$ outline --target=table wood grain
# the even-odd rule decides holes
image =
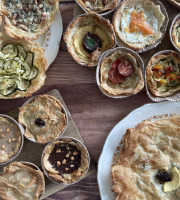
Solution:
[[[97,86],[95,76],[95,68],[87,68],[76,63],[68,53],[66,47],[65,43],[62,39],[57,57],[50,67],[47,72],[47,78],[44,86],[37,92],[34,95],[45,93],[53,89],[58,89],[60,92],[87,146],[91,155],[95,162],[97,162],[101,152],[104,143],[108,134],[115,125],[128,114],[135,109],[147,103],[152,103],[143,89],[139,94],[123,99],[112,99],[107,97],[102,94]],[[96,173],[72,186],[70,186],[63,190],[56,193],[45,199],[46,200],[99,200],[100,198],[96,175]],[[73,1],[64,0],[60,2],[60,9],[63,21],[63,28],[65,29],[73,18],[73,11],[75,2]],[[27,99],[6,100],[0,100],[0,113],[6,113],[22,105]]]

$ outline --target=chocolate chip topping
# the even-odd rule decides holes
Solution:
[[[83,41],[83,46],[86,51],[90,53],[91,53],[97,49],[99,47],[101,47],[102,43],[101,45],[101,41],[99,37],[97,36],[99,35],[93,34],[92,34],[89,32],[84,36]]]
[[[78,169],[81,163],[81,151],[78,150],[76,146],[66,143],[58,145],[57,146],[56,144],[53,150],[50,154],[49,159],[49,161],[54,168],[59,172],[59,174],[67,173],[69,174],[73,172]]]
[[[39,126],[45,126],[45,122],[40,118],[38,118],[35,120],[35,124]]]
[[[172,181],[171,175],[169,173],[165,171],[160,171],[156,174],[156,178],[160,181],[160,184],[164,184],[163,183]]]

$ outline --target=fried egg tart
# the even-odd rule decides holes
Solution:
[[[177,48],[180,50],[180,19],[178,19],[173,26],[172,33],[172,39]]]
[[[101,13],[100,14],[116,8],[119,2],[119,0],[77,0],[77,1],[85,10],[89,12],[92,11],[97,13]]]
[[[85,176],[89,167],[90,162],[89,159],[89,155],[87,150],[85,146],[83,145],[78,141],[71,138],[61,138],[60,140],[53,142],[45,147],[45,150],[43,151],[42,160],[42,165],[48,177],[54,180],[58,183],[62,183],[69,184],[74,183],[78,181]]]
[[[180,0],[168,0],[171,4],[178,8],[180,8]]]
[[[130,53],[129,53],[124,50],[117,49],[115,52],[108,56],[102,59],[101,63],[100,64],[100,87],[101,87],[110,94],[115,95],[130,95],[135,94],[139,92],[143,89],[144,85],[144,81],[143,77],[142,72],[139,66],[138,66],[136,58]]]
[[[168,200],[180,200],[180,149],[179,145],[180,137],[180,115],[177,116],[171,116],[158,119],[148,120],[142,122],[138,124],[135,128],[131,128],[127,129],[126,133],[123,137],[121,142],[121,146],[119,156],[116,163],[112,166],[111,170],[112,174],[112,189],[115,193],[117,195],[116,200],[161,200],[159,199]]]
[[[8,37],[4,32],[0,32],[0,98],[7,99],[17,98],[30,96],[39,89],[43,86],[46,77],[45,72],[47,65],[47,61],[44,56],[44,52],[42,48],[35,42],[20,40],[14,40]]]
[[[26,129],[24,134],[27,138],[32,140],[32,139],[39,143],[46,143],[54,140],[61,135],[64,131],[67,125],[67,118],[64,110],[62,106],[60,101],[54,97],[49,95],[40,95],[34,99],[20,108],[19,111],[19,123],[23,124],[24,125]]]
[[[150,45],[155,44],[158,40],[162,38],[163,34],[161,31],[161,28],[165,19],[165,17],[161,10],[160,5],[156,5],[152,0],[124,0],[120,5],[120,6],[115,13],[113,17],[113,24],[116,35],[118,40],[129,47],[136,51],[141,50],[146,47]]]
[[[23,200],[27,199],[32,200],[39,200],[44,190],[45,182],[43,173],[39,170],[35,169],[31,166],[18,162],[13,162],[8,166],[4,167],[4,171],[3,172],[0,176],[0,199],[5,200]]]
[[[160,53],[152,57],[151,58],[147,65],[146,70],[146,77],[148,90],[154,95],[160,97],[164,97],[169,96],[173,94],[177,91],[180,90],[180,72],[179,68],[180,64],[180,59],[177,52],[171,50],[169,54],[164,53]]]
[[[34,40],[38,38],[38,36],[43,34],[49,27],[53,21],[58,10],[59,0],[39,0],[41,1],[35,0],[19,0],[15,1],[9,0],[2,0],[0,4],[1,7],[0,12],[4,17],[5,19],[5,25],[4,23],[6,34],[7,32],[8,36],[14,39],[23,39]]]
[[[113,27],[109,21],[110,20],[104,19],[96,14],[96,13],[91,12],[86,14],[85,14],[78,17],[70,23],[64,35],[64,39],[67,45],[67,47],[68,51],[77,62],[83,65],[85,65],[89,67],[96,66],[98,62],[100,55],[105,51],[115,46],[115,36],[113,31]]]

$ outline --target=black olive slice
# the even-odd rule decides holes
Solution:
[[[101,49],[101,40],[98,35],[94,34],[92,34],[89,32],[84,36],[83,41],[83,46],[86,51],[90,53],[91,53],[97,49],[99,46]]]
[[[163,183],[172,181],[171,175],[169,173],[165,171],[160,171],[156,174],[156,178],[160,181],[160,184],[164,184]]]
[[[35,120],[35,124],[39,126],[45,126],[45,122],[40,118],[38,118]]]

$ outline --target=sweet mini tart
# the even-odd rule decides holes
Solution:
[[[180,199],[180,161],[179,157],[180,153],[179,143],[180,137],[180,115],[169,116],[162,116],[151,119],[145,120],[134,127],[127,129],[126,133],[123,137],[119,154],[116,163],[111,167],[112,179],[112,189],[116,195],[116,200],[148,200],[152,199],[155,200],[159,199],[176,200]]]
[[[96,66],[98,62],[100,55],[105,51],[115,46],[115,37],[113,29],[113,27],[109,21],[110,20],[104,19],[96,14],[97,13],[89,12],[91,13],[84,14],[79,16],[70,23],[64,35],[64,39],[66,43],[68,51],[77,62],[81,64],[89,67]]]
[[[8,166],[4,167],[4,171],[3,172],[0,176],[0,199],[5,200],[11,200],[9,199],[17,200],[24,199],[39,200],[42,195],[44,191],[45,185],[44,176],[42,172],[38,169],[28,163],[18,162],[13,162]]]
[[[176,92],[180,90],[180,74],[179,67],[180,59],[177,51],[169,51],[169,53],[161,52],[158,53],[151,57],[151,58],[146,67],[146,77],[148,90],[155,96],[160,97],[165,97],[170,96]]]
[[[90,162],[89,158],[89,154],[87,148],[81,143],[77,140],[73,138],[62,138],[58,140],[47,145],[44,150],[42,156],[42,167],[44,171],[48,178],[54,182],[61,184],[62,183],[67,184],[71,184],[76,182],[83,178],[86,174],[88,170]]]
[[[180,17],[174,24],[172,29],[172,33],[171,36],[173,41],[175,45],[178,49],[180,52]]]
[[[98,66],[99,68],[99,87],[110,94],[111,95],[118,96],[125,95],[131,95],[135,94],[139,92],[143,89],[144,85],[144,81],[141,67],[143,67],[143,62],[141,66],[138,60],[140,60],[139,56],[134,52],[128,49],[119,47],[115,49],[107,51],[107,55],[104,55],[100,62]]]
[[[116,8],[120,0],[96,0],[98,1],[90,0],[76,0],[80,5],[81,6],[87,11],[89,12],[91,11],[101,14],[114,9]]]
[[[5,30],[9,37],[16,39],[26,39],[30,40],[37,39],[39,35],[41,35],[46,31],[53,21],[58,10],[58,8],[59,0],[40,0],[42,1],[34,0],[19,0],[15,1],[7,0],[2,0],[0,4],[1,7],[0,14],[2,14],[5,19]]]
[[[21,129],[18,123],[12,118],[6,115],[2,115],[1,113],[0,118],[0,165],[11,161],[17,157],[21,150],[23,145],[24,140],[23,139],[23,134]]]
[[[137,51],[144,50],[151,45],[155,45],[163,36],[163,31],[162,33],[161,28],[163,28],[163,26],[166,31],[166,26],[168,22],[168,20],[165,16],[161,10],[161,9],[160,5],[156,5],[152,0],[124,0],[120,5],[113,17],[113,24],[114,28],[118,41],[124,45],[129,47],[132,49]],[[165,25],[164,23],[165,20]]]
[[[180,8],[180,0],[168,0],[171,4],[178,8]]]
[[[8,37],[4,32],[0,32],[0,98],[7,99],[26,97],[30,96],[39,89],[43,86],[46,77],[45,72],[47,65],[47,61],[44,55],[43,49],[35,42],[20,40],[14,40]]]
[[[62,106],[60,101],[54,97],[49,95],[40,95],[36,97],[31,99],[24,105],[19,109],[19,123],[20,123],[25,126],[25,137],[31,140],[32,141],[39,143],[46,143],[54,140],[61,135],[62,135],[65,130],[67,126],[67,115],[65,110]]]

